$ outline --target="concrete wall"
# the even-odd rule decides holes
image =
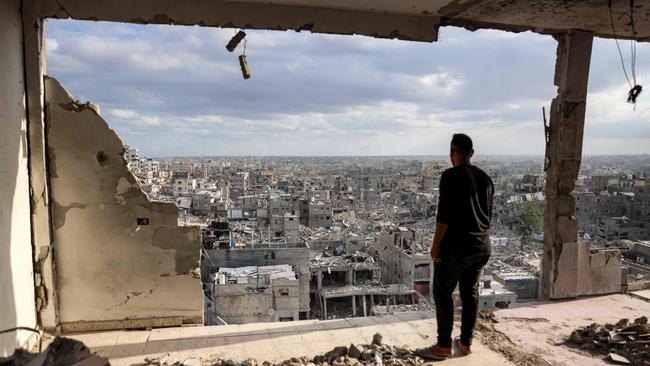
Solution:
[[[32,252],[30,226],[30,211],[27,148],[26,143],[25,94],[23,61],[22,26],[19,0],[0,0],[0,44],[3,48],[0,52],[0,228],[0,330],[12,328],[19,326],[36,327],[36,320]],[[23,345],[34,335],[27,330],[0,334],[0,356],[11,354],[16,347]]]
[[[557,265],[562,269],[562,275],[557,278],[555,283],[556,293],[564,297],[572,297],[586,295],[596,295],[616,293],[621,292],[622,278],[622,259],[620,250],[615,249],[591,251],[589,242],[579,241],[575,243],[568,243],[564,246]]]
[[[399,247],[394,244],[396,239],[396,234],[383,231],[380,234],[380,240],[378,244],[379,263],[381,266],[381,275],[383,284],[404,284],[413,288],[415,262],[413,258],[402,251]]]
[[[271,322],[278,321],[282,318],[289,317],[299,321],[300,291],[298,281],[277,279],[272,281],[268,287],[259,290],[259,292],[254,292],[255,284],[227,284],[214,286],[214,310],[216,314],[229,324],[241,324],[259,322]],[[281,289],[286,291],[286,295],[281,294]]]
[[[161,319],[172,318],[185,322],[202,322],[203,295],[199,278],[191,276],[189,272],[198,266],[201,244],[199,227],[177,227],[178,209],[173,203],[150,202],[126,166],[123,156],[123,143],[92,106],[75,101],[55,79],[47,78],[45,83],[47,136],[56,263],[60,318],[65,330],[69,331],[158,325]],[[137,218],[148,218],[148,225],[137,225]],[[139,322],[126,321],[138,318]]]

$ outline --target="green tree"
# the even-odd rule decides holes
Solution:
[[[521,249],[524,249],[524,247],[533,243],[533,233],[543,228],[543,201],[525,201],[522,206],[522,210],[519,219],[519,226],[518,231],[521,236]]]

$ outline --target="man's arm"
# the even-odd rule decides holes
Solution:
[[[440,254],[440,247],[442,239],[447,229],[448,225],[443,223],[437,223],[436,226],[434,237],[431,248],[430,253],[431,257],[434,262],[440,262],[441,260],[439,256]]]
[[[434,262],[441,262],[440,255],[441,243],[448,226],[451,214],[452,205],[450,201],[452,192],[451,193],[452,187],[450,184],[448,172],[442,174],[439,187],[439,199],[436,218],[436,227],[430,253],[431,257]]]

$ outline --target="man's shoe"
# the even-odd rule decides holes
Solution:
[[[452,347],[443,347],[436,344],[436,345],[419,349],[414,351],[415,355],[426,359],[435,360],[444,360],[452,356]]]
[[[456,344],[458,348],[458,349],[464,356],[468,355],[472,353],[471,348],[471,346],[463,344],[459,337],[456,340]]]

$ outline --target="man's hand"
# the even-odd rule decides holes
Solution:
[[[441,262],[441,260],[439,256],[440,252],[440,248],[439,245],[435,245],[435,244],[431,246],[430,253],[431,258],[433,262]]]
[[[440,254],[440,250],[442,239],[447,229],[448,225],[443,223],[437,223],[432,244],[430,251],[430,255],[432,259],[432,261],[437,263],[441,261]]]

